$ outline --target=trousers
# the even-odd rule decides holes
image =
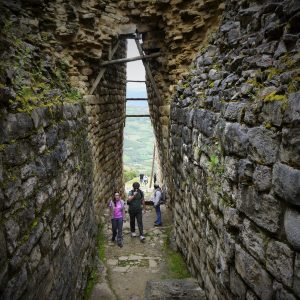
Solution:
[[[118,245],[122,244],[123,238],[122,230],[123,228],[123,218],[119,218],[117,219],[111,219],[112,225],[112,235],[113,233],[112,239],[114,242],[117,237],[117,241]]]
[[[162,223],[161,216],[161,212],[160,205],[156,205],[158,206],[155,206],[156,216],[156,220],[157,221],[153,222],[159,225],[163,224]]]
[[[138,226],[140,234],[141,235],[143,235],[143,227],[142,214],[142,210],[138,210],[140,211],[129,211],[130,221],[130,226],[131,232],[135,232],[135,218],[137,221]]]

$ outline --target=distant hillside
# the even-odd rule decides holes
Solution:
[[[154,136],[152,127],[151,122],[149,118],[127,118],[126,121],[124,136],[124,154],[123,158],[124,162],[124,165],[137,170],[139,172],[146,173],[150,176],[153,151],[154,140]],[[137,102],[128,101],[126,110],[128,114],[149,114],[148,106],[146,102],[140,104],[139,106]]]
[[[151,123],[150,118],[141,117],[139,118],[127,118],[124,133],[124,150],[123,159],[125,168],[130,168],[136,170],[138,174],[143,172],[150,176],[151,170],[152,158],[153,154],[154,138],[153,129]],[[128,101],[126,107],[126,115],[141,114],[149,114],[148,101]],[[135,83],[127,83],[127,98],[146,98],[147,96],[145,84]]]

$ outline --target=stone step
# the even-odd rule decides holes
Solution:
[[[159,299],[169,300],[173,299],[180,300],[206,300],[205,292],[201,288],[196,280],[192,278],[186,279],[177,279],[155,280],[151,280],[147,281],[145,292],[145,300],[161,300]]]

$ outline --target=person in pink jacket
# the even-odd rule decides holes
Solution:
[[[117,245],[120,247],[123,247],[123,236],[122,232],[123,226],[123,222],[126,222],[125,213],[125,205],[124,201],[120,198],[120,193],[116,192],[113,199],[109,202],[110,214],[112,226],[112,240],[113,242],[117,241]]]

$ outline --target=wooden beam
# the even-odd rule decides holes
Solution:
[[[145,66],[146,73],[151,83],[155,93],[160,103],[162,102],[161,99],[159,91],[156,85],[155,81],[153,77],[148,63],[143,60],[144,68]],[[138,50],[140,55],[143,56],[143,51],[141,46],[139,42],[139,37],[138,37],[135,39]]]
[[[140,83],[144,83],[147,81],[143,80],[145,81],[135,80],[126,80],[126,82],[133,82]]]
[[[137,38],[135,34],[121,34],[119,37],[123,39],[136,39]]]
[[[98,75],[95,80],[93,84],[91,90],[90,88],[89,94],[92,95],[97,87],[106,70],[106,68],[103,68],[99,71]],[[112,50],[110,45],[109,52],[109,59],[111,59],[115,53],[119,46],[119,39],[116,44]]]
[[[150,117],[150,115],[126,115],[125,117],[127,118],[128,117]]]
[[[147,55],[143,55],[135,57],[129,58],[125,58],[113,60],[107,61],[102,62],[100,66],[105,66],[114,64],[125,63],[134,61],[147,59],[154,58],[160,56],[160,53],[152,53],[154,54]]]
[[[153,175],[154,171],[154,167],[155,153],[155,143],[154,145],[153,152],[152,165],[151,170],[150,181],[149,188],[151,188],[152,184]]]
[[[126,102],[127,100],[130,101],[148,101],[148,98],[126,98]]]

